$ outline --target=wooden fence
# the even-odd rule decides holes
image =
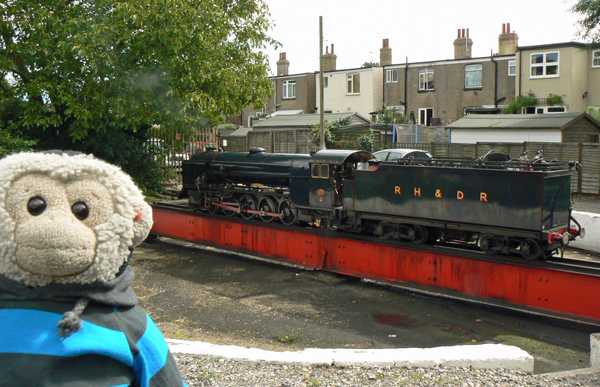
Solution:
[[[484,143],[466,144],[444,143],[421,143],[417,144],[411,143],[396,143],[394,148],[406,148],[427,150],[437,157],[481,157],[492,149],[504,151],[512,158],[517,159],[523,152],[528,151],[527,157],[531,159],[541,149],[546,160],[558,159],[556,160],[580,162],[582,168],[578,171],[573,171],[572,188],[573,193],[600,195],[600,144],[590,143],[544,143],[524,142],[522,143]]]
[[[492,149],[504,151],[516,160],[524,151],[528,151],[528,157],[532,159],[539,150],[543,151],[545,160],[577,161],[582,165],[581,170],[573,173],[573,193],[600,195],[600,144],[588,143],[536,143],[532,142],[514,143],[488,143],[460,144],[444,142],[423,142],[415,143],[411,142],[393,143],[389,142],[388,147],[417,149],[426,150],[438,157],[479,157],[484,155]],[[315,148],[311,140],[311,129],[299,130],[255,131],[250,132],[244,137],[228,140],[229,145],[228,150],[242,152],[258,147],[263,147],[268,153],[302,153],[307,154]],[[358,142],[348,142],[345,149],[358,149]],[[379,144],[374,144],[377,151]]]

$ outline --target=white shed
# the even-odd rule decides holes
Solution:
[[[553,113],[536,115],[538,114],[522,115],[518,114],[502,115],[469,115],[446,126],[450,131],[450,143],[511,143],[534,142],[588,142],[597,143],[600,135],[600,123],[585,113]]]

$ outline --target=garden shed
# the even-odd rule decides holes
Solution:
[[[446,126],[450,131],[450,142],[470,144],[485,142],[521,143],[526,142],[583,143],[600,143],[600,123],[586,113],[549,113],[547,114],[539,114],[480,115],[469,115]]]

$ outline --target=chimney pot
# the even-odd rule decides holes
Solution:
[[[331,54],[334,54],[334,45],[332,42],[331,47]]]
[[[466,32],[466,36],[468,39],[469,35],[469,30],[467,27]]]
[[[457,39],[460,39],[461,37],[461,31],[459,28],[457,31]]]
[[[510,33],[510,23],[507,23],[507,33]]]
[[[504,34],[506,31],[506,25],[504,22],[502,25],[502,33]]]

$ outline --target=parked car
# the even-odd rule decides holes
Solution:
[[[429,161],[434,157],[428,152],[423,150],[413,149],[387,149],[379,151],[372,153],[378,160],[390,162],[394,162],[401,159],[404,160],[418,160]]]

